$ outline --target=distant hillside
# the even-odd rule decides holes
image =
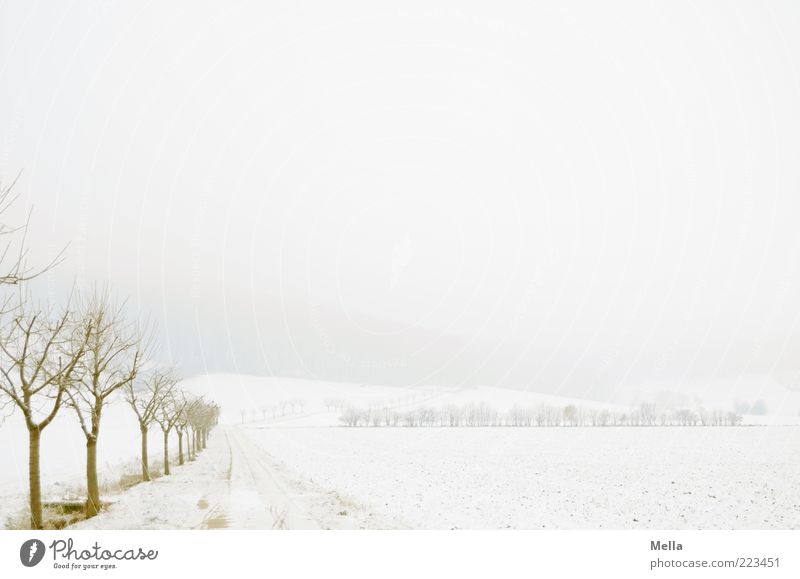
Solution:
[[[405,408],[424,406],[438,408],[448,404],[461,404],[487,402],[499,411],[505,412],[513,406],[534,406],[543,403],[561,407],[571,404],[592,408],[625,409],[621,407],[583,399],[569,398],[517,390],[488,387],[469,387],[423,386],[408,388],[363,384],[230,374],[210,374],[187,379],[181,385],[199,395],[205,395],[219,403],[223,409],[222,420],[229,423],[242,422],[242,410],[246,421],[290,418],[299,424],[337,424],[336,415],[328,405],[331,400],[362,408],[387,406]],[[297,416],[328,414],[326,420],[298,420]],[[291,401],[296,402],[295,407],[291,409]]]

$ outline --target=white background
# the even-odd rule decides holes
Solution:
[[[167,531],[148,532],[140,531],[34,532],[8,531],[0,533],[0,572],[4,577],[99,576],[120,578],[163,577],[168,576],[302,578],[317,577],[388,578],[457,577],[485,579],[495,577],[616,577],[620,578],[665,577],[797,577],[800,569],[797,559],[798,533],[790,531],[573,531],[550,532],[528,531],[498,532],[474,531],[457,532],[437,531],[328,532],[322,531],[223,531],[219,532]],[[24,541],[37,536],[49,546],[51,540],[73,538],[77,547],[98,541],[104,548],[153,548],[160,551],[156,561],[122,562],[117,569],[105,571],[74,571],[54,570],[50,551],[36,568],[24,568],[19,561],[19,548]],[[663,559],[732,559],[738,557],[781,557],[779,569],[665,569],[650,572],[650,560],[659,557]],[[682,551],[650,551],[650,540],[682,542]]]

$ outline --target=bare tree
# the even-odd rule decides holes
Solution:
[[[647,426],[652,426],[656,423],[657,417],[657,408],[655,404],[642,402],[639,407],[639,414],[642,425]]]
[[[207,402],[200,406],[198,414],[198,444],[201,449],[205,449],[207,445],[207,439],[210,432],[217,423],[219,414],[219,407],[214,403],[209,403]]]
[[[1,331],[0,342],[3,358],[0,368],[3,376],[0,382],[0,391],[22,412],[29,435],[29,476],[30,518],[31,528],[43,529],[40,474],[40,444],[42,432],[53,420],[60,409],[68,391],[72,386],[74,372],[85,352],[88,335],[75,336],[78,327],[67,307],[59,317],[51,317],[46,311],[38,310],[28,311],[23,304]]]
[[[150,481],[148,451],[148,436],[149,428],[155,420],[163,399],[170,394],[173,386],[169,370],[158,369],[153,371],[142,385],[133,380],[124,386],[126,400],[136,415],[140,430],[141,442],[141,465],[143,481]]]
[[[100,506],[100,495],[97,471],[97,450],[103,409],[110,397],[123,387],[133,382],[141,368],[145,356],[146,344],[142,333],[137,326],[126,321],[124,317],[124,305],[115,303],[106,289],[101,293],[95,293],[85,298],[78,308],[82,335],[88,336],[85,354],[79,366],[78,378],[75,382],[75,387],[67,391],[68,403],[76,412],[81,429],[86,439],[87,517],[96,516]]]
[[[201,397],[198,402],[198,403],[187,409],[186,416],[188,429],[191,431],[187,443],[188,441],[189,460],[194,460],[196,457],[198,449],[198,442],[200,426],[203,420],[203,410],[205,403]]]
[[[29,212],[24,224],[20,226],[12,226],[7,224],[4,217],[19,196],[12,191],[21,176],[21,171],[8,186],[0,182],[0,285],[18,285],[42,274],[58,264],[63,258],[64,250],[58,253],[54,259],[41,269],[35,270],[29,267],[27,263],[28,250],[26,246],[26,236],[30,221],[31,212]],[[9,303],[6,299],[1,309],[5,312],[5,306]]]
[[[175,391],[175,386],[178,381],[174,373],[170,372],[167,376],[169,394],[162,398],[158,407],[155,413],[155,420],[159,425],[162,431],[163,437],[164,475],[170,475],[169,460],[169,451],[168,447],[169,439],[169,434],[172,430],[177,422],[180,415],[183,410],[182,402]]]
[[[578,422],[578,408],[574,405],[566,405],[563,410],[563,416],[565,423],[571,426],[577,426]]]
[[[190,417],[193,409],[203,403],[201,398],[193,397],[183,392],[178,395],[182,398],[183,406],[175,424],[175,429],[178,436],[178,455],[179,465],[184,465],[183,439],[184,435],[188,430]],[[189,443],[187,440],[187,455],[191,456],[191,452],[189,447]]]
[[[192,429],[193,435],[193,442],[196,452],[205,448],[207,444],[207,439],[213,427],[217,424],[220,410],[218,405],[201,399],[200,403],[194,406],[189,414],[189,424]]]

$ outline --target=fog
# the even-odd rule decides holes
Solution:
[[[45,263],[67,245],[65,261],[35,283],[36,294],[58,296],[74,284],[110,283],[161,327],[161,357],[178,361],[185,374],[232,372],[402,385],[490,385],[601,399],[629,398],[663,388],[727,391],[753,397],[798,384],[800,267],[800,68],[800,6],[792,2],[535,3],[405,2],[394,8],[373,3],[98,3],[5,3],[0,22],[0,180],[7,184],[22,170],[17,186],[21,198],[7,219],[21,222],[34,206],[28,237],[32,263]]]

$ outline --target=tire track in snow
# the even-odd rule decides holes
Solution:
[[[233,467],[233,455],[229,436],[227,430],[223,430],[225,437],[228,454],[228,468],[225,474],[226,488],[224,492],[216,492],[202,498],[201,501],[209,504],[214,498],[212,506],[208,507],[208,512],[200,524],[195,528],[204,529],[214,529],[227,528],[229,523],[225,514],[225,507],[226,499],[230,492],[230,484]],[[198,502],[199,507],[201,502]]]
[[[228,471],[228,482],[225,494],[216,499],[201,527],[206,529],[219,528],[248,529],[322,529],[322,524],[300,503],[298,495],[292,493],[280,479],[280,476],[264,457],[259,456],[261,451],[235,428],[224,428],[230,455],[230,467]]]

